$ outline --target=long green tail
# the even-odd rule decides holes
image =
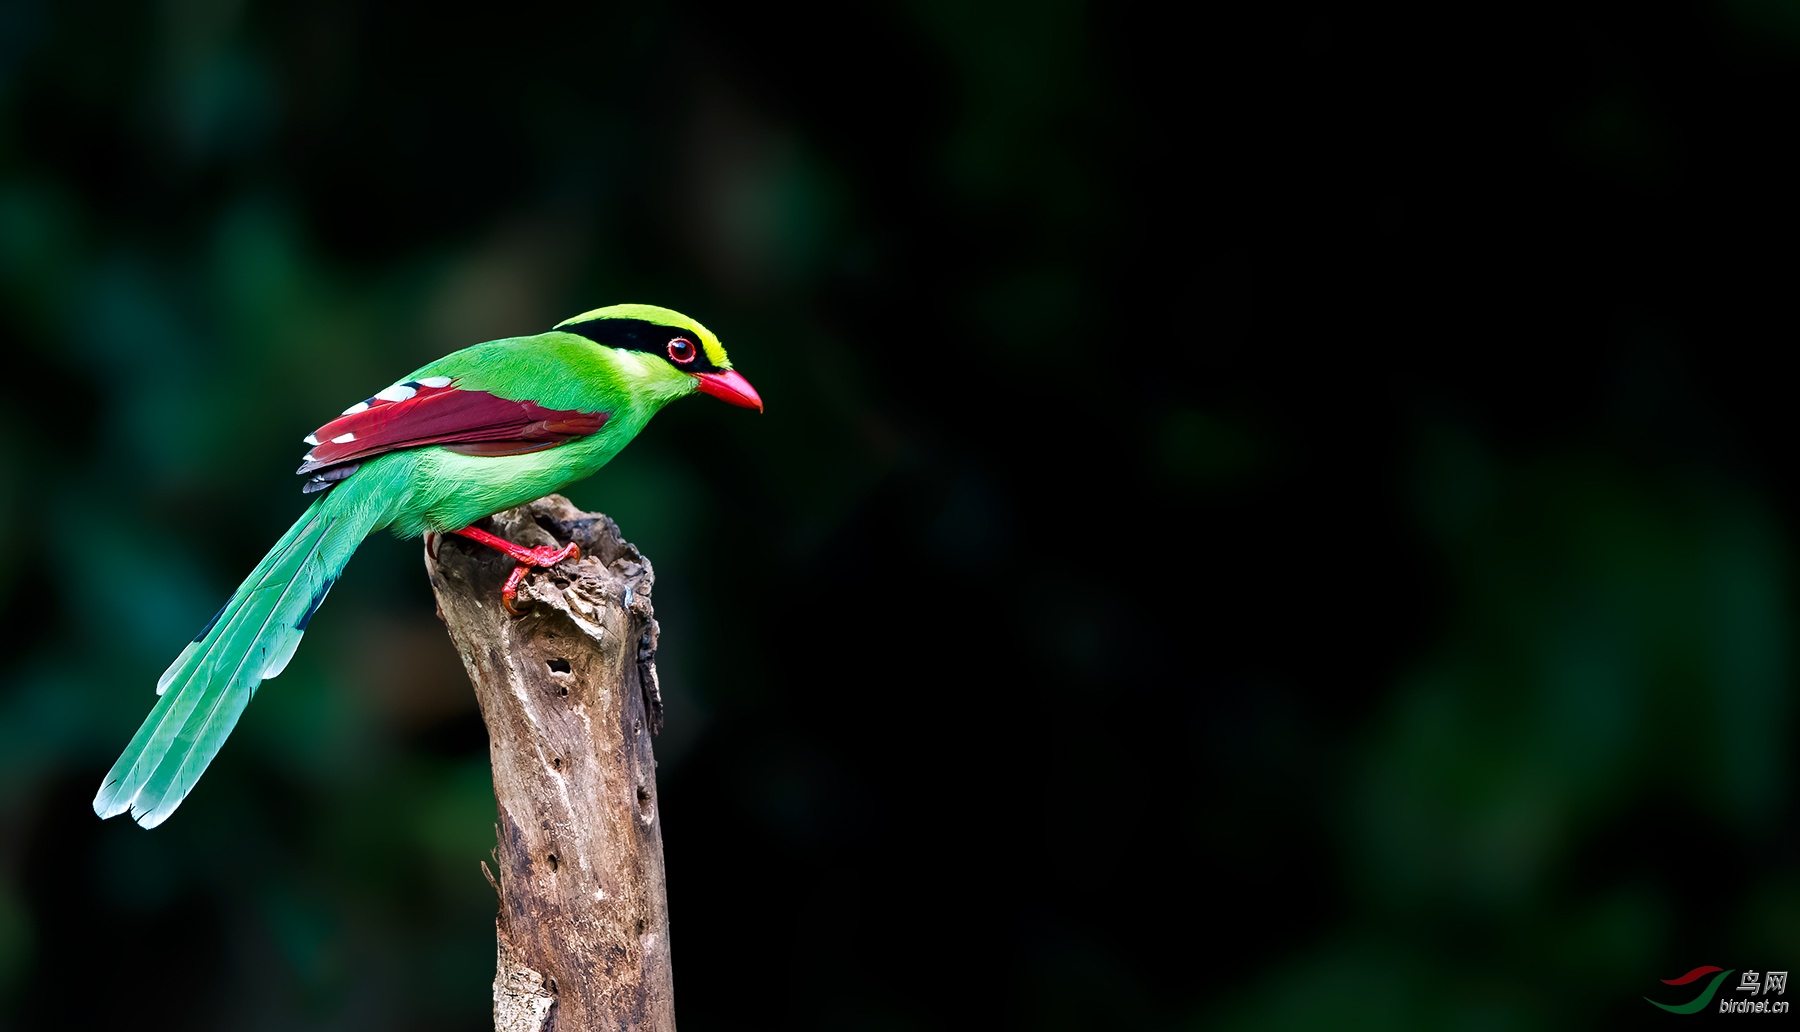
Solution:
[[[313,504],[288,531],[201,632],[158,680],[159,701],[106,777],[92,805],[103,819],[128,811],[145,829],[159,825],[180,805],[219,750],[261,681],[279,675],[292,657],[309,622],[358,545],[373,528],[377,520],[346,491],[336,489]]]

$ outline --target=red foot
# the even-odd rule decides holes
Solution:
[[[473,527],[466,527],[453,533],[493,548],[514,559],[517,564],[509,576],[502,591],[502,605],[510,615],[519,616],[525,615],[514,606],[518,586],[532,567],[551,567],[566,559],[578,559],[581,554],[578,546],[573,542],[559,549],[553,546],[540,546],[529,548],[508,541]]]

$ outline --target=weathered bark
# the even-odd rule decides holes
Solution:
[[[497,552],[454,536],[443,536],[425,561],[444,622],[472,680],[488,730],[498,812],[495,887],[500,897],[494,1019],[499,1032],[674,1030],[668,921],[651,737],[660,724],[660,701],[654,665],[657,630],[650,604],[652,569],[607,516],[580,512],[558,495],[492,517],[491,532],[524,545],[578,543],[582,558],[531,574],[518,591],[523,617],[510,617],[501,605],[501,587],[513,563]]]

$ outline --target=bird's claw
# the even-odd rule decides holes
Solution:
[[[502,606],[513,617],[522,617],[525,613],[516,607],[517,589],[533,567],[549,568],[566,559],[579,559],[581,554],[578,545],[572,542],[560,549],[553,546],[539,546],[526,550],[522,550],[523,554],[515,556],[519,561],[509,576],[502,590]]]
[[[517,588],[531,568],[528,564],[519,564],[513,569],[504,586],[501,595],[503,608],[513,617],[521,617],[526,614],[515,606],[517,598]]]
[[[502,603],[507,612],[515,617],[524,615],[515,605],[518,586],[533,567],[552,567],[566,559],[579,559],[581,555],[578,545],[573,542],[559,548],[555,546],[527,547],[513,543],[471,526],[451,532],[498,550],[513,559],[517,565],[510,574],[502,592]]]
[[[529,549],[529,560],[521,558],[520,562],[539,567],[550,567],[566,559],[580,559],[580,550],[577,544],[573,542],[560,548],[553,546],[539,546]]]

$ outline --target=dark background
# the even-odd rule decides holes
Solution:
[[[409,541],[370,540],[282,678],[266,685],[195,794],[156,832],[94,819],[87,801],[148,708],[157,674],[298,512],[299,437],[349,403],[442,352],[627,299],[675,306],[713,327],[769,405],[764,417],[698,399],[675,406],[573,500],[611,513],[656,562],[669,726],[658,742],[678,1005],[684,1029],[1571,1027],[1662,1016],[1641,999],[1687,1000],[1659,982],[1698,965],[1784,970],[1800,962],[1800,836],[1794,801],[1795,248],[1800,210],[1800,4],[1781,0],[1523,10],[1072,3],[597,6],[578,12],[513,2],[462,17],[437,4],[0,2],[0,942],[0,1028],[476,1029],[489,1026],[493,896],[476,865],[493,843],[484,733]]]

